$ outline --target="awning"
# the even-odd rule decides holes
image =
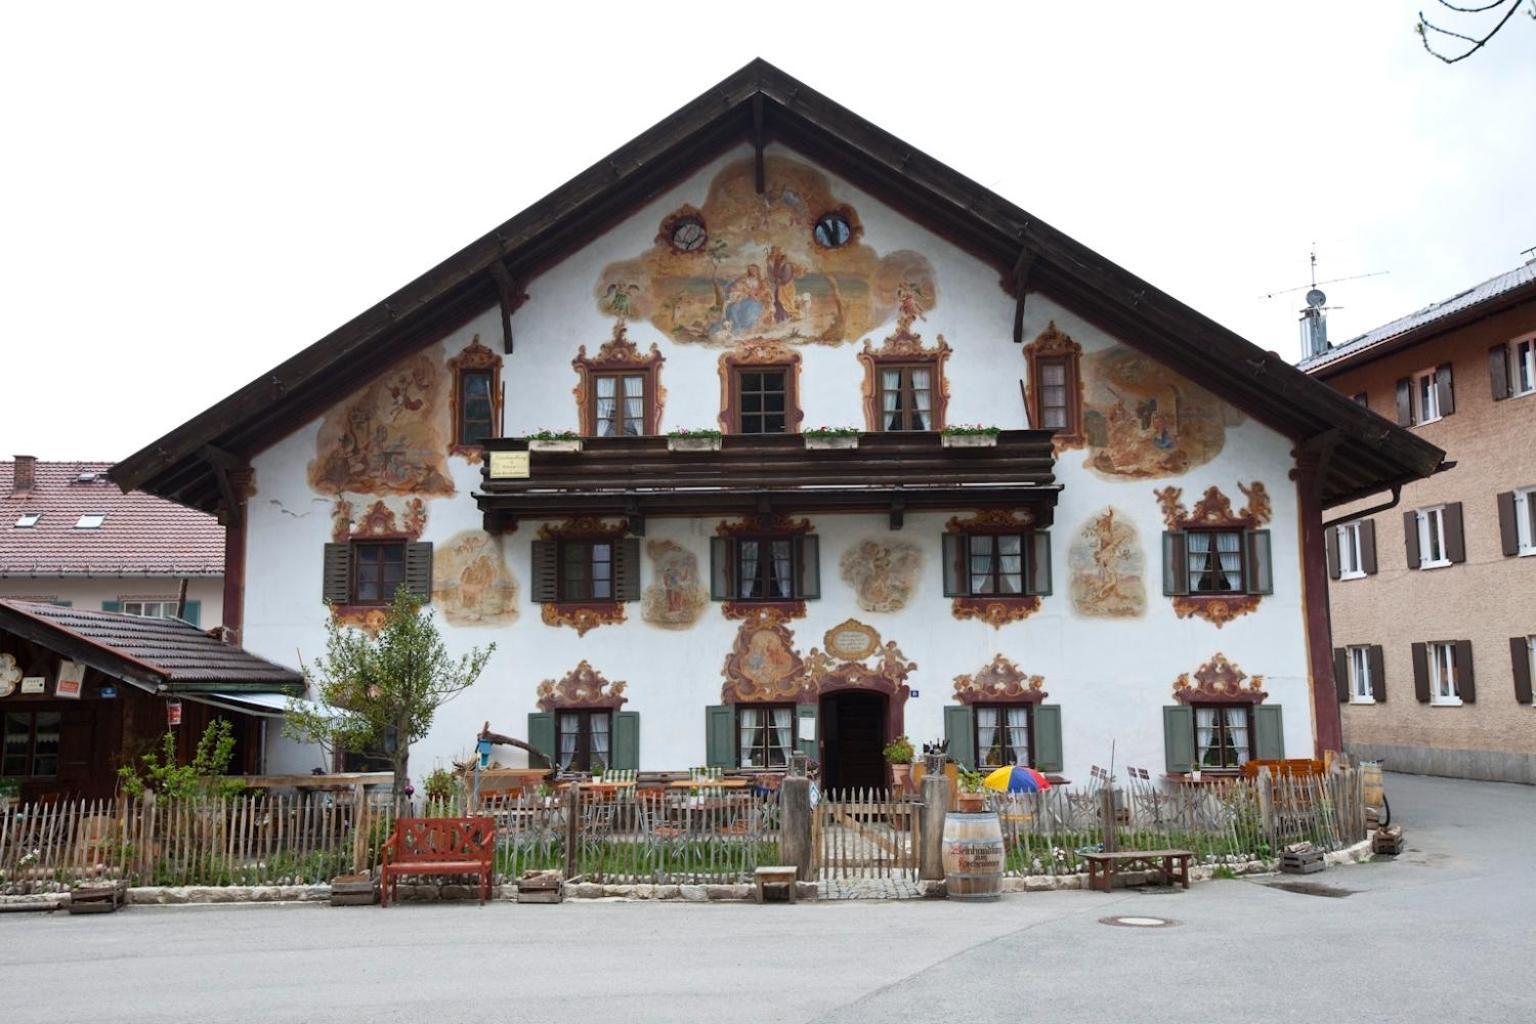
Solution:
[[[290,705],[290,696],[279,692],[245,692],[220,694],[206,693],[178,693],[180,699],[198,702],[226,710],[272,718],[283,718]],[[293,702],[306,711],[328,716],[335,714],[327,705],[293,698]]]

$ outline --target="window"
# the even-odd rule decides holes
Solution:
[[[1013,597],[1042,596],[1051,593],[1049,532],[1032,531],[1019,533],[943,534],[946,597]]]
[[[4,716],[3,747],[0,747],[0,776],[11,778],[50,778],[58,775],[62,715],[57,712],[6,712]]]
[[[1066,360],[1060,358],[1038,359],[1037,366],[1039,377],[1039,429],[1067,429],[1069,425],[1070,400],[1067,384],[1068,369]]]
[[[788,403],[787,382],[788,372],[782,368],[768,369],[740,369],[736,371],[737,396],[737,432],[744,434],[761,434],[784,433],[787,429],[787,407]]]
[[[1455,410],[1451,363],[1446,363],[1397,380],[1397,423],[1406,426],[1429,423],[1452,414]]]
[[[1269,530],[1179,530],[1164,532],[1164,594],[1171,596],[1210,596],[1240,594],[1261,595],[1273,593]]]
[[[1244,593],[1243,533],[1235,531],[1197,531],[1186,534],[1189,588],[1191,594],[1220,593]]]
[[[1343,524],[1338,529],[1340,579],[1351,579],[1363,577],[1366,573],[1362,556],[1363,550],[1360,522]]]
[[[611,749],[612,721],[610,712],[606,710],[557,710],[556,715],[559,766],[561,770],[580,771],[592,771],[595,762],[600,762],[606,768],[612,765]]]
[[[1536,555],[1536,486],[1514,491],[1514,504],[1517,550],[1520,556]]]
[[[1024,538],[1020,535],[984,535],[967,537],[969,593],[973,595],[1018,595],[1024,593]]]
[[[1236,770],[1251,758],[1251,708],[1246,705],[1194,705],[1196,766],[1202,769],[1219,770]]]
[[[1054,441],[1058,448],[1075,446],[1084,440],[1080,370],[1081,346],[1051,322],[1045,331],[1024,347],[1028,379],[1025,392],[1027,410],[1031,428],[1057,431]]]
[[[1430,704],[1457,705],[1462,703],[1458,686],[1458,664],[1456,644],[1449,642],[1432,642],[1427,645],[1430,697]]]
[[[930,364],[909,366],[881,366],[880,371],[880,429],[887,431],[927,431],[935,428],[932,412],[933,368]]]
[[[787,766],[790,754],[797,740],[796,708],[789,704],[737,705],[738,765],[743,768],[774,768]]]
[[[494,416],[495,406],[493,395],[495,376],[494,370],[484,369],[480,370],[461,370],[459,376],[458,443],[464,445],[478,445],[495,434]]]
[[[1439,506],[1422,510],[1417,513],[1419,568],[1433,568],[1451,565],[1447,552],[1445,526],[1445,507]]]
[[[122,601],[120,609],[122,613],[135,616],[151,618],[172,618],[176,617],[177,601],[173,600],[149,601],[137,600],[139,601]]]
[[[1373,684],[1370,662],[1370,648],[1366,646],[1352,646],[1347,648],[1350,703],[1374,703]]]
[[[367,540],[341,541],[325,544],[322,577],[322,600],[334,606],[376,606],[390,604],[401,585],[425,603],[431,600],[433,545],[429,542],[408,541],[404,539],[371,538]],[[197,624],[198,602],[188,600],[185,618],[189,622]]]
[[[593,406],[592,417],[595,437],[640,436],[646,434],[646,374],[615,374],[605,373],[594,375]]]
[[[819,538],[813,534],[763,534],[712,538],[711,548],[712,599],[721,601],[772,602],[819,598]]]
[[[1032,765],[1031,755],[1033,748],[1031,733],[1033,723],[1032,706],[1027,704],[992,705],[980,704],[975,706],[976,764],[980,770],[1013,765]]]
[[[1536,335],[1515,341],[1511,346],[1512,366],[1512,395],[1525,395],[1536,393]]]
[[[817,244],[824,248],[835,249],[846,245],[852,236],[852,229],[848,217],[840,212],[829,212],[818,219],[813,229],[813,236]]]
[[[701,250],[707,240],[707,232],[701,219],[690,215],[676,220],[672,224],[668,239],[672,248],[681,253],[690,253]]]
[[[18,519],[14,525],[18,528],[30,528],[35,527],[42,517],[43,513],[39,512],[31,512],[27,513],[23,513]]]
[[[391,603],[404,578],[406,545],[402,542],[359,542],[351,544],[351,584],[349,597],[350,603],[361,605],[378,605]]]
[[[559,600],[565,602],[610,601],[614,600],[614,545],[608,541],[584,540],[564,540],[559,542]]]
[[[1441,418],[1434,370],[1427,370],[1416,374],[1414,379],[1415,423],[1424,424]]]
[[[88,513],[80,515],[75,526],[76,529],[98,529],[103,525],[106,515],[103,513]]]

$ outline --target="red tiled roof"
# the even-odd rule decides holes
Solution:
[[[14,493],[15,462],[0,460],[0,577],[49,576],[146,576],[209,577],[223,574],[224,532],[214,517],[140,491],[124,493],[105,476],[111,462],[36,462],[34,487],[24,493]],[[106,514],[98,529],[77,529],[76,524],[82,514]],[[34,527],[16,526],[24,513],[43,513]],[[80,481],[81,474],[96,474],[93,481]]]

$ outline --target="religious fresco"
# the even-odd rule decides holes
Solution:
[[[697,621],[709,602],[709,593],[702,581],[697,558],[694,553],[669,540],[651,541],[646,543],[646,552],[652,563],[651,577],[653,581],[645,590],[642,601],[642,620],[664,628],[678,630],[689,628]]]
[[[308,464],[309,485],[321,493],[349,492],[382,495],[450,496],[456,491],[448,472],[446,455],[451,443],[445,432],[448,418],[444,412],[448,389],[445,375],[433,349],[402,361],[350,399],[327,412],[318,433],[316,458]]]
[[[861,241],[862,230],[856,211],[833,197],[830,183],[821,172],[801,162],[770,155],[764,159],[765,188],[758,193],[753,159],[732,162],[714,177],[702,207],[683,206],[664,218],[652,249],[633,258],[608,265],[601,274],[594,291],[599,310],[625,320],[647,320],[676,342],[727,346],[752,337],[798,343],[837,344],[855,339],[899,313],[916,320],[937,302],[933,268],[922,254],[904,249],[881,255]]]
[[[450,624],[470,626],[508,624],[517,619],[517,587],[503,553],[501,538],[478,530],[467,530],[454,535],[449,541],[435,546],[433,568],[433,605]]]
[[[845,551],[840,560],[840,577],[854,589],[859,607],[864,611],[879,612],[895,612],[906,606],[916,589],[922,566],[922,551],[917,545],[906,541],[886,541],[866,538]]]
[[[1206,390],[1181,377],[1149,357],[1121,345],[1085,354],[1082,363],[1086,382],[1082,423],[1089,450],[1085,465],[1108,477],[1143,478],[1178,475],[1208,462],[1223,450],[1226,428],[1242,422],[1241,414]]]
[[[1133,618],[1141,616],[1146,610],[1145,573],[1145,557],[1131,518],[1112,507],[1106,507],[1086,523],[1073,539],[1069,552],[1070,594],[1075,611],[1084,616],[1111,618]]]

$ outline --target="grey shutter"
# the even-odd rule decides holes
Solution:
[[[797,587],[796,596],[803,599],[819,599],[821,595],[820,584],[819,549],[819,537],[814,534],[806,534],[795,538],[795,552],[798,562]]]
[[[1063,770],[1061,706],[1040,704],[1034,708],[1034,734],[1035,748],[1032,752],[1033,767],[1043,772],[1059,772]]]
[[[1025,592],[1033,595],[1046,596],[1052,594],[1052,568],[1050,542],[1050,533],[1046,531],[1037,531],[1027,535],[1030,542],[1030,569],[1031,576],[1029,589]]]
[[[1456,665],[1456,681],[1457,695],[1464,704],[1474,704],[1476,697],[1474,664],[1471,640],[1459,640],[1454,642]]]
[[[616,560],[614,570],[615,590],[616,600],[623,602],[640,600],[641,591],[640,581],[641,569],[640,544],[639,538],[629,537],[621,539],[614,549]]]
[[[1248,594],[1268,595],[1273,593],[1272,555],[1270,530],[1252,530],[1246,532],[1245,539],[1246,554],[1248,561],[1247,570]]]
[[[1413,382],[1411,378],[1400,378],[1396,384],[1396,397],[1397,425],[1406,427],[1413,425],[1412,401]]]
[[[1509,349],[1504,343],[1490,348],[1488,365],[1492,397],[1496,402],[1510,397],[1511,389],[1509,366]]]
[[[1325,535],[1325,547],[1326,561],[1329,578],[1337,581],[1341,576],[1340,559],[1341,540],[1340,535],[1341,527],[1329,527]]]
[[[737,768],[735,750],[735,705],[706,706],[706,767]]]
[[[322,596],[324,601],[333,604],[347,604],[350,599],[350,545],[346,543],[325,543],[324,550]]]
[[[1195,765],[1194,720],[1193,708],[1186,705],[1163,706],[1163,718],[1166,771],[1171,774],[1185,773],[1193,770]]]
[[[1449,362],[1438,366],[1435,372],[1435,380],[1438,397],[1439,413],[1442,417],[1454,413],[1455,409],[1452,375],[1452,366]]]
[[[1333,655],[1333,668],[1335,679],[1337,699],[1341,703],[1346,703],[1351,697],[1351,683],[1348,672],[1348,653],[1346,648],[1334,648]]]
[[[423,601],[431,601],[433,562],[433,546],[431,542],[412,542],[405,545],[404,576],[404,584],[408,592]]]
[[[715,537],[711,539],[711,599],[717,601],[727,601],[733,598],[732,587],[735,547],[733,538]]]
[[[1361,568],[1368,575],[1375,575],[1378,571],[1374,519],[1366,519],[1359,522],[1359,537]]]
[[[816,731],[818,707],[815,703],[809,704],[797,704],[796,709],[796,734],[797,748],[809,758],[819,760],[819,732],[816,738],[807,738],[807,733]],[[811,724],[811,729],[807,730],[804,725],[808,720]]]
[[[1281,760],[1285,758],[1282,706],[1261,704],[1254,707],[1254,720],[1255,738],[1254,749],[1255,757],[1260,760]]]
[[[1515,698],[1519,704],[1533,704],[1533,688],[1531,658],[1527,636],[1510,637],[1509,641],[1513,673]]]
[[[101,611],[120,613],[122,609],[122,601],[103,601]],[[341,545],[344,549],[347,545]]]
[[[531,542],[530,596],[533,602],[540,603],[552,603],[559,600],[558,580],[559,568],[559,550],[557,541],[535,540]]]
[[[1410,570],[1419,569],[1421,560],[1419,548],[1418,525],[1418,512],[1410,511],[1403,514],[1405,548],[1407,565]]]
[[[553,767],[558,765],[555,718],[553,712],[532,712],[527,715],[527,735],[529,745],[544,755],[549,765]]]
[[[972,709],[969,705],[947,705],[943,708],[945,737],[948,743],[948,751],[950,758],[962,767],[973,768],[976,754],[975,748],[974,719]]]
[[[1367,655],[1368,669],[1370,673],[1370,680],[1373,699],[1379,703],[1383,703],[1387,700],[1386,691],[1384,660],[1384,648],[1380,645],[1373,645],[1368,648]]]
[[[639,771],[639,713],[631,711],[619,711],[614,714],[612,741],[610,751],[611,760],[609,767],[620,770]]]
[[[1496,497],[1502,554],[1506,556],[1515,556],[1519,554],[1518,524],[1516,512],[1515,492],[1500,492]],[[1536,500],[1535,496],[1528,500]]]
[[[185,604],[182,617],[183,620],[193,625],[200,625],[200,601],[194,600],[187,600]]]
[[[1416,700],[1421,703],[1430,703],[1430,693],[1427,648],[1425,643],[1412,643],[1411,648],[1411,658]]]
[[[1453,563],[1464,563],[1466,558],[1462,502],[1454,502],[1446,505],[1443,512],[1446,554],[1449,561]]]
[[[968,590],[964,563],[965,557],[964,546],[966,539],[964,535],[949,533],[941,534],[943,569],[943,593],[945,597],[959,597],[968,596]]]
[[[1164,531],[1163,536],[1163,592],[1165,596],[1188,595],[1188,567],[1187,548],[1185,535],[1179,531]]]

